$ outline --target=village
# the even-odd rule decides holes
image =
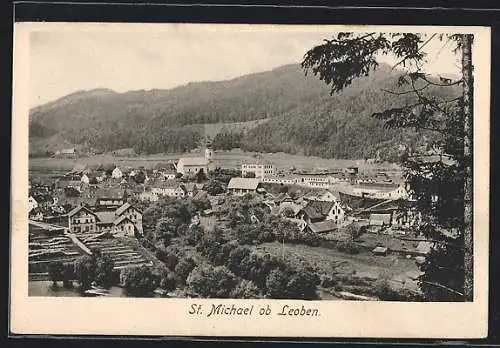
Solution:
[[[139,267],[153,267],[161,263],[157,250],[147,238],[149,227],[142,223],[145,210],[164,199],[201,202],[188,223],[188,229],[200,226],[210,231],[219,226],[228,226],[228,199],[251,199],[269,216],[276,217],[294,225],[294,233],[312,236],[313,244],[332,249],[332,254],[341,259],[344,253],[349,260],[354,254],[367,255],[368,265],[374,257],[381,262],[381,268],[390,268],[393,262],[407,265],[397,277],[405,287],[417,290],[416,281],[419,273],[416,265],[423,262],[431,244],[421,236],[415,235],[412,227],[419,223],[419,215],[415,210],[413,200],[401,173],[378,171],[363,171],[356,167],[324,169],[297,169],[292,165],[287,168],[279,168],[267,160],[240,163],[239,168],[223,168],[213,165],[218,153],[206,146],[196,155],[156,164],[153,168],[118,166],[91,166],[78,163],[73,169],[61,175],[30,178],[28,207],[29,223],[29,280],[49,280],[51,264],[55,262],[71,262],[83,255],[89,255],[97,248],[112,259],[114,272]],[[281,238],[281,252],[275,244],[257,246],[264,251],[276,254],[284,253],[285,242],[290,239]],[[259,224],[263,218],[251,213],[249,224]],[[87,290],[88,294],[105,294],[96,288]],[[356,299],[359,295],[343,291],[345,296]],[[353,273],[363,274],[363,270],[354,269]],[[366,277],[375,279],[380,276],[372,274]],[[232,226],[239,221],[237,213]],[[293,249],[301,246],[294,242]],[[289,253],[297,251],[290,248]]]

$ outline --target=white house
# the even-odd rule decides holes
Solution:
[[[83,174],[81,177],[81,182],[87,184],[89,184],[90,180],[88,176],[86,175],[88,174]]]
[[[288,185],[292,185],[296,183],[296,178],[292,176],[286,176],[268,175],[270,176],[265,176],[262,178],[262,182],[266,183],[279,184]]]
[[[297,184],[299,185],[311,187],[316,188],[328,188],[330,185],[330,181],[327,175],[307,175],[305,176],[300,176],[297,180]]]
[[[227,189],[229,193],[236,195],[244,195],[252,192],[256,192],[260,184],[260,180],[255,178],[238,178],[234,177],[229,181]]]
[[[268,176],[274,175],[276,171],[276,169],[274,165],[269,163],[253,163],[251,164],[242,164],[241,167],[242,177],[246,177],[248,174],[252,173],[256,176],[254,177],[262,179]]]
[[[122,171],[117,167],[112,171],[112,178],[117,179],[121,179],[123,175]]]
[[[352,187],[352,193],[357,196],[364,197],[393,200],[402,199],[407,199],[409,195],[407,191],[403,185],[391,184],[375,183],[373,184],[365,183],[363,184],[357,184]]]
[[[181,157],[176,165],[176,169],[178,173],[185,174],[191,174],[189,173],[195,174],[202,170],[206,173],[208,172],[208,161],[203,157],[187,157],[183,158]]]
[[[162,183],[157,186],[151,188],[151,192],[153,195],[160,196],[166,196],[171,197],[182,198],[186,196],[187,192],[186,188],[182,185],[174,181],[167,181]]]
[[[28,212],[31,212],[33,209],[38,207],[38,203],[31,195],[28,200]]]
[[[138,196],[139,200],[143,201],[147,201],[154,202],[158,200],[159,199],[158,194],[156,194],[151,191],[143,191],[145,192],[141,192]]]
[[[326,190],[326,191],[319,195],[317,199],[318,201],[322,201],[333,202],[338,201],[338,197],[337,197],[330,191]]]
[[[305,207],[301,211],[298,216],[309,224],[311,223],[315,223],[327,220],[330,220],[339,225],[345,221],[345,212],[340,201],[333,201],[329,202],[325,201],[309,201]]]

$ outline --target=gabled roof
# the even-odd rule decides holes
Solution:
[[[228,189],[239,189],[256,190],[259,184],[260,184],[260,180],[259,179],[251,178],[237,178],[233,177],[229,182],[228,187]]]
[[[343,204],[347,206],[353,210],[362,210],[367,209],[376,205],[377,204],[388,201],[384,199],[370,198],[357,196],[344,193],[340,191],[340,199]]]
[[[122,222],[126,220],[131,221],[129,222],[133,222],[126,216],[121,216],[119,217],[113,221],[113,223],[115,226],[120,224]]]
[[[308,224],[309,229],[310,228],[312,232],[317,233],[324,233],[332,231],[338,228],[337,224],[334,221],[330,220],[326,220],[321,222],[313,223]]]
[[[203,166],[208,165],[208,161],[203,157],[186,157],[184,158],[180,158],[178,163],[178,167],[179,165],[188,166]]]
[[[131,207],[131,204],[127,202],[125,203],[116,210],[115,214],[118,216],[122,214],[124,212],[130,207]]]
[[[153,168],[157,170],[163,169],[166,170],[171,170],[175,171],[175,167],[172,163],[166,162],[168,163],[157,163]]]
[[[95,216],[97,216],[96,213],[91,210],[87,207],[83,205],[80,205],[76,207],[68,213],[68,217],[70,217],[74,215],[80,211],[80,210],[84,210],[89,213]]]
[[[139,209],[127,202],[125,203],[115,211],[116,216],[119,216],[128,209],[131,208],[132,208],[142,213]]]
[[[101,198],[120,198],[120,199],[124,198],[126,192],[124,189],[120,188],[101,188],[96,191],[96,197]]]
[[[310,201],[303,209],[304,212],[308,217],[313,219],[316,218],[326,217],[330,211],[336,203],[337,202],[317,201]]]
[[[104,224],[110,224],[114,222],[116,220],[117,216],[116,216],[114,211],[98,211],[94,213],[97,217],[99,221],[97,222]]]
[[[193,191],[198,189],[197,185],[194,183],[187,183],[183,185],[185,186],[183,187],[185,187],[187,191]]]
[[[152,184],[152,188],[160,188],[165,189],[172,188],[174,189],[179,187],[180,186],[179,182],[178,182],[174,180],[165,180],[167,181],[159,182],[158,182],[153,185]]]

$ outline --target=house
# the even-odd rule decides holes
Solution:
[[[81,179],[80,179],[82,183],[87,184],[91,183],[90,182],[90,179],[88,175],[87,174],[83,174],[81,177]]]
[[[123,205],[126,201],[127,197],[127,193],[124,189],[116,188],[109,188],[107,189],[101,189],[97,191],[95,195],[96,197],[96,201],[95,205],[99,207],[115,207]]]
[[[262,177],[262,182],[267,183],[285,185],[292,185],[296,184],[297,179],[293,176],[275,175],[270,175],[263,178]]]
[[[28,215],[29,217],[29,219],[36,221],[43,221],[44,217],[43,213],[41,208],[37,207],[29,211]]]
[[[115,179],[121,179],[123,175],[122,171],[117,167],[115,167],[112,172],[111,177]]]
[[[176,177],[176,173],[175,171],[167,170],[165,171],[160,173],[161,176],[163,180],[174,180]]]
[[[71,233],[103,232],[108,231],[117,236],[128,237],[143,233],[142,222],[142,212],[138,209],[128,203],[126,203],[114,210],[104,209],[106,210],[93,210],[86,206],[81,205],[72,210],[68,215],[68,225]]]
[[[56,181],[56,188],[61,189],[74,189],[80,192],[82,191],[81,187],[82,183],[80,180],[64,180],[60,179]]]
[[[28,199],[28,212],[29,212],[33,211],[31,210],[38,207],[38,203],[34,197],[32,196],[31,195]]]
[[[325,191],[317,196],[316,197],[315,199],[319,201],[334,202],[338,200],[338,197],[330,191],[329,190],[325,190]]]
[[[125,217],[135,225],[138,232],[142,234],[142,210],[141,212],[138,208],[128,203],[126,203],[120,207],[115,211],[115,215],[119,217]]]
[[[54,156],[59,157],[75,157],[76,155],[76,153],[75,148],[63,148],[65,149],[57,150],[54,155]]]
[[[94,232],[98,229],[96,227],[98,218],[95,212],[94,213],[91,209],[84,205],[79,205],[68,213],[68,228],[71,233]]]
[[[233,177],[229,182],[227,188],[229,193],[236,195],[244,195],[248,193],[256,192],[260,185],[260,180],[255,178],[239,178]]]
[[[335,221],[331,220],[326,220],[318,222],[312,223],[307,224],[307,228],[310,232],[318,234],[327,233],[334,231],[338,228],[338,224]]]
[[[138,231],[135,224],[126,216],[121,216],[113,222],[113,227],[112,232],[115,236],[120,237],[134,237]]]
[[[185,185],[184,183],[185,190],[186,188],[186,193],[188,197],[194,197],[198,191],[198,186],[194,183],[186,183]]]
[[[183,174],[195,174],[201,171],[208,173],[208,166],[209,162],[203,157],[186,157],[184,158],[180,158],[176,165],[177,173]]]
[[[370,225],[375,226],[387,226],[391,225],[392,218],[392,214],[390,213],[377,213],[373,214],[373,212],[370,216],[369,221]]]
[[[270,163],[266,162],[264,163],[260,163],[242,164],[241,167],[242,177],[246,177],[250,174],[252,174],[257,178],[262,179],[266,177],[267,176],[271,176],[275,174],[276,170],[275,166]]]
[[[156,186],[152,187],[151,190],[152,194],[158,196],[166,196],[171,197],[182,198],[187,195],[187,191],[184,185],[180,184],[175,181],[165,181]]]
[[[155,194],[151,191],[143,191],[145,192],[141,192],[138,196],[138,199],[142,201],[146,201],[153,202],[157,201],[159,199],[157,194]]]
[[[329,202],[323,201],[309,201],[305,207],[301,211],[298,216],[309,224],[319,222],[326,220],[331,220],[338,224],[344,223],[345,217],[345,211],[340,201]]]
[[[321,174],[314,175],[316,174],[310,174],[304,175],[300,174],[296,180],[296,184],[298,185],[316,188],[329,188],[330,184],[329,176]]]
[[[352,190],[353,194],[358,196],[365,197],[377,198],[382,199],[391,199],[395,200],[408,197],[408,193],[406,189],[403,184],[385,183],[361,183],[359,184],[353,185]]]

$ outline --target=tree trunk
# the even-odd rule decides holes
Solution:
[[[464,289],[465,301],[473,301],[473,295],[473,216],[472,212],[473,202],[473,187],[472,168],[473,160],[472,152],[473,146],[472,142],[473,136],[473,82],[472,47],[473,35],[467,34],[462,36],[462,62],[463,84],[464,118],[464,157],[465,163],[464,198]]]

